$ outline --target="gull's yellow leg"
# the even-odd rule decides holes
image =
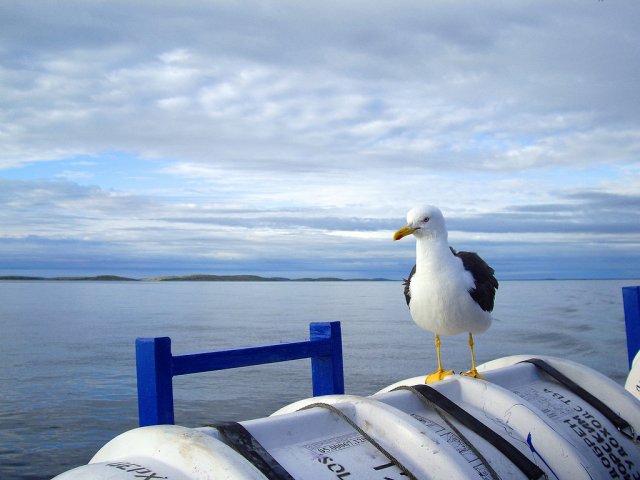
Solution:
[[[476,368],[475,356],[473,348],[474,346],[473,338],[471,333],[469,333],[469,337],[468,344],[470,349],[471,355],[471,360],[472,366],[471,370],[467,372],[462,374],[463,375],[484,380],[487,379],[479,373]]]
[[[442,380],[447,376],[455,373],[451,370],[445,372],[442,367],[440,347],[441,346],[440,341],[439,335],[435,334],[435,342],[437,354],[438,368],[436,371],[428,375],[425,380],[425,383],[431,383]]]

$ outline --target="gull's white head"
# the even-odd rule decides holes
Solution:
[[[418,239],[424,238],[428,239],[433,238],[438,238],[447,239],[447,230],[445,224],[444,218],[440,210],[434,206],[429,205],[412,208],[407,214],[407,225],[395,232],[393,239],[398,240],[412,233]]]

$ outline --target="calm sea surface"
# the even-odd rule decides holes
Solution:
[[[29,282],[0,282],[0,479],[46,479],[75,466],[85,464],[103,444],[121,432],[137,426],[137,412],[134,343],[137,336],[171,336],[174,354],[306,339],[309,321],[342,321],[346,392],[366,396],[397,380],[427,373],[436,365],[432,334],[418,329],[411,320],[398,282],[257,283]],[[623,384],[627,371],[626,343],[620,287],[640,284],[640,280],[623,281],[502,281],[490,331],[475,338],[479,363],[503,356],[524,353],[554,355],[589,365]],[[174,378],[176,423],[193,427],[219,420],[243,420],[265,416],[288,403],[311,396],[309,359],[292,362]],[[469,365],[465,335],[443,338],[443,359],[446,367],[465,371]]]

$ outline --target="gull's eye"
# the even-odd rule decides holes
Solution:
[[[422,220],[423,223],[425,223],[429,222],[430,218],[427,216],[425,216]]]

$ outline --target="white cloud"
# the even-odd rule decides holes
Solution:
[[[240,2],[211,3],[47,2],[3,2],[0,12],[0,178],[5,172],[13,178],[63,178],[86,186],[66,182],[13,184],[5,204],[20,207],[4,214],[4,236],[88,239],[104,238],[126,243],[129,251],[159,251],[179,255],[179,244],[201,255],[213,246],[223,258],[265,258],[279,252],[280,238],[294,238],[317,255],[340,247],[356,256],[360,239],[383,257],[391,252],[373,245],[383,240],[380,228],[343,229],[347,219],[400,219],[414,203],[436,203],[452,218],[510,212],[527,205],[570,205],[569,195],[578,191],[633,195],[639,188],[640,131],[636,103],[640,61],[639,7],[633,3],[524,1],[514,5],[491,1],[473,5],[435,2],[307,2],[296,4],[271,1],[250,7]],[[136,163],[142,158],[159,162],[122,175],[79,165],[56,168],[58,160],[86,156],[99,162],[109,152],[125,152]],[[238,219],[252,220],[257,210],[279,219],[280,225],[260,225],[250,230],[266,244],[250,253],[225,242],[225,235],[239,231]],[[291,234],[284,221],[302,212],[316,223]],[[470,241],[496,245],[508,234],[502,231],[489,237],[467,237]],[[541,220],[539,235],[561,235]],[[209,226],[215,208],[226,213]],[[49,161],[41,176],[35,175],[39,163]],[[191,223],[161,220],[181,217]]]

